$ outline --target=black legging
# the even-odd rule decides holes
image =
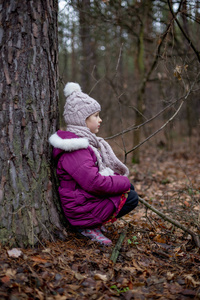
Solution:
[[[119,218],[127,214],[135,208],[138,204],[138,194],[135,192],[134,187],[131,183],[131,189],[128,195],[128,197],[125,203],[122,208],[119,212],[117,216],[115,217],[118,218]]]

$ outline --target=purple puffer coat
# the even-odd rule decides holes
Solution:
[[[119,175],[109,176],[104,176],[100,174],[97,164],[97,159],[94,152],[90,146],[88,140],[85,138],[80,138],[73,133],[59,130],[59,131],[51,136],[49,140],[54,149],[53,150],[53,156],[57,161],[57,174],[60,184],[59,189],[59,193],[63,210],[68,221],[74,226],[85,228],[92,228],[100,225],[109,218],[118,207],[122,193],[130,189],[130,183],[127,177]]]

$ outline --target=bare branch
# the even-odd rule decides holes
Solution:
[[[178,113],[182,107],[183,104],[190,94],[194,91],[192,90],[197,81],[198,77],[200,73],[200,72],[199,72],[196,79],[193,83],[189,90],[187,91],[186,95],[185,95],[176,101],[174,102],[178,102],[178,100],[182,99],[181,103],[176,111],[167,122],[166,122],[157,130],[144,140],[133,148],[127,152],[125,152],[125,162],[126,160],[127,155],[139,147],[154,136],[168,125],[175,117]],[[143,126],[144,123],[134,127],[136,128],[133,129],[137,129],[139,128],[138,126]],[[150,121],[151,120],[149,120],[145,122],[145,124]]]
[[[125,157],[130,153],[139,147],[154,136],[159,132],[162,130],[173,120],[180,110],[184,102],[184,100],[182,100],[181,103],[176,111],[169,120],[166,121],[168,122],[166,122],[157,130],[153,133],[140,143],[127,152],[125,153]]]
[[[183,29],[174,12],[170,2],[171,1],[167,0],[170,11],[173,17],[182,33],[188,42],[190,46],[193,50],[195,53],[197,57],[199,62],[200,62],[200,58],[199,51],[197,50],[192,42],[186,33]],[[182,1],[181,2],[182,4]]]
[[[105,139],[107,140],[112,139],[119,136],[129,132],[133,130],[137,130],[144,126],[145,125],[149,123],[155,119],[160,115],[166,111],[168,109],[178,102],[182,99],[185,98],[185,95],[181,97],[182,98],[176,99],[176,100],[172,102],[167,106],[151,118],[144,122],[136,126],[134,125],[129,127],[121,132],[106,138]]]

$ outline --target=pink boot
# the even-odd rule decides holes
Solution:
[[[85,229],[81,231],[81,234],[89,238],[93,241],[96,241],[104,245],[111,245],[112,243],[112,241],[103,235],[99,228],[94,228],[96,229]]]

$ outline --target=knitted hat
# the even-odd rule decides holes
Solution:
[[[64,89],[64,94],[66,97],[66,103],[64,107],[64,111],[63,115],[66,123],[69,125],[87,126],[85,120],[91,115],[96,112],[101,111],[101,107],[99,103],[97,101],[90,97],[86,94],[82,92],[80,86],[76,83],[71,82],[67,83]]]

